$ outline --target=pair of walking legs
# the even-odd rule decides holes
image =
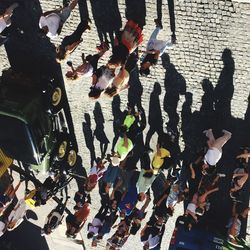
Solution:
[[[209,129],[205,131],[204,132],[208,138],[208,139],[207,143],[209,148],[216,148],[221,151],[222,151],[222,148],[231,137],[232,135],[232,133],[226,130],[222,130],[222,131],[224,134],[224,135],[216,139],[215,138],[213,134],[212,129]]]

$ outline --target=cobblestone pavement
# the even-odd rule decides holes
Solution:
[[[206,98],[202,82],[206,79],[214,86],[219,85],[229,104],[230,121],[218,119],[213,120],[212,125],[217,125],[220,129],[223,123],[227,128],[234,129],[233,133],[241,135],[242,140],[234,140],[236,147],[250,139],[246,132],[247,127],[242,125],[248,105],[248,99],[250,88],[250,63],[249,59],[250,43],[250,3],[243,3],[239,1],[219,0],[210,1],[206,0],[175,0],[175,14],[177,43],[175,47],[167,52],[169,56],[165,56],[165,61],[171,60],[170,66],[162,66],[160,62],[152,71],[149,77],[140,79],[143,90],[141,98],[146,114],[148,114],[150,97],[155,81],[159,82],[162,90],[160,100],[164,122],[168,122],[168,109],[164,106],[174,95],[178,108],[178,113],[181,118],[177,128],[181,132],[180,142],[181,148],[185,149],[186,138],[182,128],[185,121],[185,127],[193,127],[189,123],[195,119],[185,115],[201,111]],[[87,170],[90,166],[89,160],[90,154],[85,142],[83,130],[84,113],[89,113],[91,120],[91,130],[95,130],[95,124],[93,112],[95,103],[89,100],[87,96],[90,84],[90,80],[83,79],[72,83],[65,80],[65,84],[73,119],[80,154],[83,159],[83,164]],[[92,18],[91,5],[91,0],[88,4],[90,16],[92,20],[91,31],[87,31],[83,36],[83,42],[68,59],[76,63],[81,61],[81,53],[89,54],[95,53],[95,47],[99,42],[96,29]],[[80,245],[70,243],[64,237],[64,230],[63,226],[50,237],[46,237],[50,249],[83,249]],[[113,125],[112,102],[108,99],[102,98],[100,102],[105,122],[104,126],[107,137],[112,141],[113,135]],[[146,42],[154,28],[154,18],[156,18],[156,0],[146,0],[146,24],[143,28]],[[55,45],[59,44],[63,37],[72,33],[80,21],[79,9],[75,9],[65,25],[59,38],[52,41]],[[163,29],[160,34],[161,39],[170,39],[170,35],[167,0],[163,0]],[[145,10],[141,0],[128,1],[133,5],[132,12],[136,15],[141,14],[141,23],[144,23],[143,14]],[[46,0],[40,0],[42,11],[50,10],[61,5],[62,1],[56,0],[52,1]],[[165,236],[163,240],[162,249],[166,249],[173,229],[175,218],[171,218],[168,224]],[[9,66],[8,60],[4,47],[0,47],[0,71]],[[124,249],[140,249],[139,236],[128,240]],[[232,53],[230,64],[232,68],[228,69],[222,59],[222,53],[227,47]],[[97,191],[93,193],[91,219],[99,207]],[[192,93],[192,105],[188,105],[184,93],[180,89],[176,91],[178,85],[184,86],[187,92]],[[118,0],[123,25],[125,22],[125,1]],[[120,97],[121,101],[121,111],[125,108],[128,101],[127,93],[122,93]],[[140,95],[142,89],[137,85],[133,94],[130,89],[130,95]],[[203,128],[187,130],[187,133],[198,133],[207,126],[203,124]],[[95,13],[106,14],[100,6],[96,5]],[[96,155],[100,156],[99,143],[95,138]],[[67,69],[66,63],[62,63],[62,70],[64,74]],[[109,55],[108,53],[100,62],[100,64],[106,62]],[[41,226],[43,222],[43,217],[34,223]],[[85,241],[86,249],[91,249],[89,240]],[[180,205],[177,209],[176,216],[183,211]],[[30,5],[34,7],[34,12],[39,10],[39,5]],[[49,210],[37,212],[45,216]],[[242,127],[243,131],[236,131],[238,124]],[[155,144],[156,138],[152,138],[151,147]],[[82,236],[86,240],[86,234],[83,229]],[[103,244],[96,249],[105,249]],[[184,116],[179,114],[184,109]],[[27,1],[24,7],[29,8]],[[232,96],[232,100],[230,104],[230,96]],[[220,87],[217,87],[219,93]]]

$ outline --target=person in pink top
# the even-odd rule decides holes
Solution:
[[[205,155],[204,157],[204,161],[207,165],[214,166],[217,164],[220,159],[222,155],[222,148],[231,137],[232,135],[232,133],[226,130],[222,130],[222,131],[224,134],[224,135],[216,139],[215,139],[213,134],[212,129],[209,129],[204,131],[205,134],[208,138],[207,145],[208,143],[208,150]]]

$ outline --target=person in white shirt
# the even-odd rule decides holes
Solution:
[[[14,9],[18,7],[19,6],[18,3],[14,3],[8,7],[2,15],[0,15],[0,33],[2,33],[5,28],[10,26],[11,24],[11,17],[13,14]],[[0,36],[0,46],[5,43],[8,39],[8,37],[1,35]]]
[[[11,231],[18,227],[23,221],[23,219],[26,214],[26,204],[24,199],[21,199],[16,205],[14,209],[12,211],[8,217],[7,226],[7,230],[10,231]]]
[[[211,166],[215,166],[220,159],[222,155],[222,148],[229,139],[231,138],[232,134],[232,133],[226,130],[222,130],[222,131],[224,134],[224,135],[216,139],[215,139],[213,134],[212,129],[209,129],[204,131],[205,134],[208,138],[207,145],[208,143],[208,150],[205,155],[204,157],[204,161],[206,165],[207,164]]]
[[[143,58],[141,63],[140,72],[141,75],[146,76],[150,74],[150,67],[157,64],[158,58],[164,53],[167,48],[171,48],[173,45],[173,44],[172,40],[168,41],[158,40],[157,37],[161,29],[159,26],[156,26],[155,30],[153,31],[147,44],[146,50],[144,53]]]
[[[65,74],[67,75],[65,75],[68,80],[75,80],[79,78],[80,77],[92,77],[93,73],[97,70],[97,67],[99,59],[103,56],[108,49],[106,46],[105,48],[98,53],[94,55],[89,55],[85,57],[83,53],[82,55],[82,59],[83,63],[76,68],[73,67],[72,62],[68,61],[67,63],[70,67],[72,69]]]
[[[88,95],[91,99],[98,99],[105,90],[106,88],[110,86],[115,76],[114,69],[108,67],[108,65],[104,66],[102,66],[96,70],[92,76],[92,85],[90,89],[90,91]]]
[[[42,32],[46,34],[48,37],[52,39],[56,37],[59,35],[63,26],[63,25],[69,17],[71,13],[71,12],[76,6],[78,2],[78,0],[72,0],[72,1],[69,5],[69,6],[54,10],[45,12],[40,18],[39,23],[39,27],[41,28]]]

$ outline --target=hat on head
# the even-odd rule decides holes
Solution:
[[[118,156],[115,156],[111,157],[111,162],[113,166],[118,166],[120,163],[120,158]]]

